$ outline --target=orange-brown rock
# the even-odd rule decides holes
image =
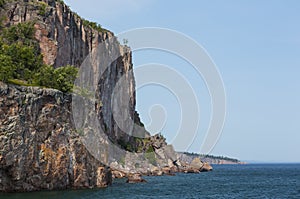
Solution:
[[[116,170],[112,170],[112,177],[114,178],[118,178],[116,179],[121,178],[127,177],[126,176],[126,174],[124,172]]]
[[[192,167],[192,168],[200,171],[201,169],[204,165],[204,163],[199,159],[201,158],[197,157],[193,159],[189,166]]]
[[[211,171],[213,170],[212,166],[210,164],[206,163],[204,163],[203,166],[200,171],[202,172]]]
[[[151,168],[150,173],[152,176],[159,176],[163,175],[163,171],[159,168],[155,166]]]
[[[97,159],[92,156],[82,143],[75,127],[71,112],[72,97],[55,90],[16,86],[1,84],[0,95],[0,191],[27,191],[61,189],[71,188],[102,187],[109,185],[112,179],[110,169],[102,164],[102,159]],[[96,72],[103,72],[101,78],[95,80],[97,100],[101,101],[101,106],[95,104],[97,115],[101,125],[111,140],[115,142],[121,137],[128,136],[118,126],[114,120],[112,106],[112,95],[117,83],[121,78],[125,77],[126,86],[122,87],[120,97],[129,96],[127,101],[120,99],[118,105],[127,107],[127,117],[121,123],[127,124],[129,119],[133,119],[137,123],[141,123],[135,108],[135,82],[132,70],[132,58],[129,48],[121,45],[111,31],[95,29],[88,24],[61,1],[53,0],[18,0],[4,1],[0,9],[0,16],[5,27],[25,22],[33,22],[35,30],[35,38],[38,42],[45,64],[52,64],[54,68],[73,65],[79,68],[88,55],[105,42],[103,52],[106,59],[97,59],[93,66]],[[45,5],[44,13],[40,14],[40,4]],[[100,154],[104,161],[108,157],[104,154]],[[137,133],[145,134],[146,130]],[[108,66],[107,71],[102,66]],[[106,42],[109,38],[112,42]]]
[[[162,168],[163,175],[168,175],[172,176],[175,175],[174,171],[172,170],[175,170],[167,166],[166,166]]]
[[[38,88],[7,85],[0,82],[0,169],[0,191],[13,192],[60,189],[73,188],[81,188],[104,187],[110,185],[112,181],[110,169],[102,164],[99,160],[93,157],[82,143],[73,125],[72,118],[69,111],[71,99],[70,95],[51,89],[44,89]]]
[[[142,183],[147,181],[143,179],[141,175],[141,174],[136,173],[134,174],[130,174],[128,177],[127,181],[125,182],[130,183]]]

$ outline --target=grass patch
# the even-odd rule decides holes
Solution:
[[[22,86],[39,86],[36,84],[32,83],[28,83],[28,82],[24,80],[14,79],[8,79],[8,81],[7,82],[11,84]]]

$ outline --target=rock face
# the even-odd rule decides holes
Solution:
[[[102,73],[98,80],[93,84],[97,85],[96,92],[96,97],[101,100],[103,106],[98,107],[99,117],[101,124],[105,129],[111,140],[116,143],[121,138],[127,142],[131,139],[121,130],[114,120],[113,111],[111,106],[113,91],[120,78],[125,78],[126,86],[123,86],[122,92],[126,93],[129,99],[125,101],[128,110],[122,110],[128,114],[127,119],[132,119],[137,125],[142,125],[139,118],[138,114],[135,110],[136,101],[135,96],[135,82],[132,70],[132,56],[129,48],[119,44],[113,33],[104,29],[90,26],[90,23],[80,17],[75,13],[71,11],[69,7],[60,1],[54,0],[25,0],[17,1],[13,0],[8,2],[0,10],[0,17],[3,18],[3,23],[7,26],[24,22],[33,22],[36,31],[34,36],[39,42],[41,52],[45,63],[56,68],[68,65],[81,66],[90,54],[100,48],[104,53],[102,58],[113,57],[113,60],[97,60],[95,71]],[[143,129],[142,132],[138,132],[142,137],[149,134]],[[109,65],[105,71],[101,71],[104,63]],[[125,104],[120,104],[120,108]]]
[[[93,74],[86,74],[87,81],[91,81],[95,90],[95,97],[98,103],[93,105],[101,126],[110,141],[115,144],[133,146],[137,148],[141,146],[143,150],[154,148],[146,156],[135,153],[125,153],[124,164],[119,159],[109,165],[114,171],[114,177],[121,177],[130,173],[138,173],[149,174],[151,166],[156,166],[161,169],[172,164],[176,157],[173,147],[167,145],[164,139],[155,136],[151,137],[144,128],[135,109],[136,104],[135,91],[135,82],[132,70],[132,56],[129,48],[120,44],[112,33],[84,20],[70,10],[62,1],[52,0],[11,0],[0,6],[0,15],[3,25],[8,26],[26,22],[33,22],[35,29],[35,37],[38,41],[45,64],[51,65],[56,68],[68,65],[73,65],[81,69],[88,58],[101,46],[101,54],[100,59],[93,60],[93,71],[101,76],[93,79]],[[73,100],[71,96],[52,89],[14,86],[1,83],[0,96],[0,191],[25,191],[94,187],[103,187],[109,185],[112,179],[110,169],[103,164],[108,159],[107,154],[103,153],[96,158],[87,149],[82,143],[79,136],[82,132],[75,128],[76,124],[71,116]],[[112,98],[116,86],[121,78],[124,86],[120,90],[120,97],[116,99]],[[122,120],[117,124],[112,105],[114,99],[117,103],[117,112],[121,113]],[[128,126],[129,121],[133,121],[139,128],[135,127],[129,132],[125,132],[118,126]],[[150,137],[149,142],[141,143],[127,133],[144,137]],[[126,101],[122,96],[127,96]]]
[[[92,156],[81,142],[76,130],[75,130],[70,113],[71,100],[71,96],[56,90],[14,86],[4,84],[0,82],[0,184],[0,191],[32,191],[45,189],[50,190],[55,189],[78,188],[104,187],[111,184],[111,174],[110,169]]]
[[[91,118],[90,111],[86,116],[84,123],[91,123],[97,120],[107,139],[94,139],[93,145],[94,155],[83,142],[80,135],[95,130],[95,128],[76,129],[77,122],[72,115],[74,98],[70,95],[51,89],[46,89],[16,86],[0,83],[0,191],[26,191],[74,188],[81,188],[104,187],[112,183],[112,169],[114,178],[130,177],[129,181],[139,181],[136,175],[170,175],[174,172],[179,171],[180,163],[172,146],[167,144],[165,139],[160,135],[151,136],[144,128],[136,111],[135,81],[132,69],[132,56],[129,47],[120,45],[113,33],[83,19],[69,9],[62,1],[52,0],[11,0],[0,6],[0,18],[5,26],[26,22],[33,22],[35,29],[35,37],[38,42],[45,64],[51,65],[56,68],[68,65],[73,65],[79,68],[79,76],[93,88],[94,101],[90,101],[96,118]],[[98,146],[105,142],[120,146],[124,156],[118,159],[110,158],[109,155],[120,151],[101,151]],[[122,79],[121,87],[117,93],[118,98],[114,98],[114,92]],[[82,70],[87,63],[91,64],[93,70],[89,71]],[[82,112],[79,108],[78,115]],[[119,115],[113,115],[116,111]]]
[[[13,0],[4,4],[4,10],[1,11],[2,16],[6,16],[4,23],[8,25],[16,24],[29,21],[34,21],[35,23],[36,32],[35,36],[40,42],[41,51],[44,56],[45,63],[57,67],[68,65],[80,66],[87,55],[103,41],[110,37],[113,37],[113,33],[106,30],[98,31],[89,26],[86,25],[84,20],[83,20],[75,13],[71,11],[69,7],[60,1],[54,0],[44,0],[40,1],[34,0],[21,0],[17,1]]]
[[[164,138],[160,136],[156,135],[150,137],[149,140],[145,146],[151,145],[150,146],[154,151],[147,151],[138,153],[130,152],[125,153],[121,161],[115,161],[110,164],[110,166],[114,173],[117,173],[113,176],[119,176],[118,173],[119,172],[123,173],[125,177],[133,173],[137,173],[145,175],[149,175],[158,176],[165,174],[171,174],[178,170],[173,168],[177,166],[173,163],[177,158],[177,157],[172,145],[167,145]]]

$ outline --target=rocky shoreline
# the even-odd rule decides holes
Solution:
[[[127,178],[127,182],[130,183],[145,182],[145,180],[141,177],[144,176],[161,176],[166,175],[173,176],[177,174],[175,173],[194,173],[196,174],[202,172],[208,172],[213,170],[213,168],[210,164],[206,162],[202,162],[200,158],[196,157],[190,162],[185,162],[181,160],[179,154],[178,156],[178,160],[175,161],[170,164],[170,166],[159,167],[151,165],[150,169],[145,167],[143,171],[132,170],[128,172],[128,168],[126,173],[126,168],[120,169],[116,169],[112,168],[112,178],[114,179]]]
[[[147,147],[153,148],[153,152],[141,153],[125,152],[123,159],[113,161],[110,165],[105,165],[98,159],[94,157],[82,142],[79,134],[74,125],[70,111],[71,96],[56,90],[34,87],[29,87],[10,85],[0,82],[0,155],[0,191],[5,192],[23,192],[43,190],[78,189],[86,188],[105,187],[111,184],[113,178],[122,178],[127,177],[130,182],[143,182],[143,179],[138,176],[147,175],[157,176],[166,175],[173,175],[178,172],[191,173],[196,173],[213,170],[210,165],[202,162],[198,157],[189,162],[184,162],[174,150],[172,146],[167,144],[162,136],[158,135],[147,138]],[[101,154],[103,159],[108,159],[110,154]]]
[[[3,27],[13,27],[23,23],[33,24],[33,35],[30,41],[36,42],[44,63],[51,67],[56,68],[71,65],[80,69],[79,78],[87,84],[76,86],[80,88],[77,94],[64,93],[55,89],[11,84],[0,82],[0,192],[25,192],[45,190],[84,189],[106,187],[112,184],[112,178],[122,178],[127,177],[129,183],[143,181],[141,175],[173,175],[177,172],[194,173],[213,170],[211,166],[198,159],[187,161],[182,161],[171,145],[167,144],[165,138],[160,135],[151,136],[144,127],[136,110],[135,81],[133,70],[132,55],[129,47],[121,45],[113,33],[92,22],[85,20],[72,11],[63,1],[51,0],[23,0],[17,1],[4,1],[0,8],[0,15]],[[112,98],[115,88],[121,79],[125,81],[116,98]],[[104,132],[99,135],[94,132],[100,129]],[[82,64],[91,68],[82,70]],[[112,102],[117,102],[116,106],[112,107]],[[74,107],[74,103],[77,99],[78,104]],[[119,116],[122,120],[114,121]],[[94,99],[89,98],[91,92]],[[85,88],[94,88],[91,91]],[[113,113],[122,113],[117,116]],[[101,53],[96,51],[100,48]],[[77,96],[74,101],[73,95]]]

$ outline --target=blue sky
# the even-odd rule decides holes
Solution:
[[[75,1],[65,0],[72,9],[85,18],[96,22],[117,34],[133,28],[150,27],[159,27],[172,29],[184,33],[195,40],[206,49],[218,67],[224,82],[227,98],[227,117],[221,138],[211,154],[230,156],[245,160],[253,160],[267,162],[300,162],[300,71],[300,2],[296,0],[281,1],[271,0],[261,1],[257,0],[247,1],[229,0],[225,1],[218,0],[206,1],[192,0],[188,1],[154,0],[112,0],[108,1],[96,0]],[[134,66],[154,62],[169,65],[182,73],[190,82],[196,90],[202,112],[201,123],[198,136],[189,150],[198,152],[206,128],[209,122],[210,98],[202,80],[195,77],[192,71],[186,69],[188,65],[177,57],[164,52],[148,51],[134,52]],[[168,112],[165,126],[162,131],[170,142],[172,138],[172,133],[177,129],[180,113],[176,108],[176,102],[171,94],[159,87],[152,86],[139,89],[137,95],[137,107],[146,125],[150,120],[147,110],[154,104],[163,104]],[[151,99],[156,94],[157,98]]]

